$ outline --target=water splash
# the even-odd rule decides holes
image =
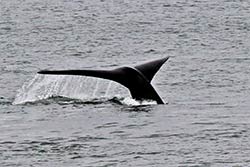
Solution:
[[[140,101],[133,99],[129,97],[127,97],[121,100],[122,105],[123,104],[131,106],[135,106],[146,105],[153,105],[157,104],[157,102],[152,100],[146,100]]]
[[[90,101],[92,99],[104,97],[109,98],[124,96],[129,96],[128,90],[119,84],[112,81],[96,78],[91,77],[75,76],[66,76],[46,75],[42,75],[38,74],[28,82],[24,84],[17,94],[12,104],[23,104],[29,102],[33,102],[58,96],[66,97],[70,98]]]

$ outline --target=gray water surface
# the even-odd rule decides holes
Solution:
[[[158,0],[154,1],[126,0],[111,1],[105,0],[40,1],[36,0],[0,0],[0,7],[0,158],[1,166],[42,166],[56,166],[60,167],[77,166],[142,166],[152,167],[179,166],[183,167],[190,166],[226,166],[243,167],[250,166],[250,120],[250,78],[250,1],[218,0],[189,0]],[[100,97],[96,95],[93,99],[93,89],[88,87],[91,81],[79,83],[81,79],[77,78],[70,78],[60,81],[53,77],[49,83],[54,80],[63,86],[44,87],[32,94],[22,89],[23,85],[30,83],[36,76],[36,72],[42,69],[81,69],[112,68],[123,65],[130,65],[170,55],[169,61],[160,70],[153,80],[153,84],[167,105],[132,105],[135,103],[120,103],[113,99],[117,93],[127,99],[128,94],[123,94],[112,85],[97,91],[109,96]],[[32,97],[34,101],[14,105],[18,92],[23,91],[27,96]],[[87,97],[82,98],[79,85],[86,86],[82,93]],[[64,88],[66,84],[71,84],[71,89],[63,90],[54,88]],[[41,94],[56,96],[42,98],[38,100]],[[110,89],[115,90],[112,94],[106,92]],[[61,97],[62,93],[68,97]],[[32,82],[37,86],[38,82]]]

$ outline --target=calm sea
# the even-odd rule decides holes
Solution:
[[[222,0],[104,0],[0,0],[0,163],[0,167],[110,167],[117,166],[126,167],[130,166],[157,167],[243,167],[250,166],[250,58],[250,1]],[[149,60],[165,57],[170,56],[169,61],[165,63],[153,80],[153,84],[167,105],[156,105],[150,102],[141,103],[131,99],[127,90],[117,84],[103,80],[86,77],[44,76],[35,74],[41,69],[92,69],[113,68],[123,65],[132,65]]]

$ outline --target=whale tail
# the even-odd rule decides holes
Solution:
[[[153,87],[150,83],[157,72],[161,67],[169,58],[170,57],[166,57],[164,58],[155,60],[135,66],[136,67],[122,67],[111,70],[43,70],[38,72],[39,74],[60,75],[76,75],[85,76],[96,77],[111,80],[119,83],[128,88],[133,98],[137,100],[154,100],[159,104],[164,104],[163,100],[162,100]]]

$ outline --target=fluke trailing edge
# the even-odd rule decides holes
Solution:
[[[137,100],[154,100],[159,104],[164,104],[163,100],[162,100],[153,87],[150,83],[156,73],[160,68],[169,58],[169,57],[164,58],[155,60],[133,67],[121,67],[111,70],[52,70],[54,71],[47,70],[43,70],[38,72],[39,74],[62,75],[73,75],[88,76],[101,78],[111,80],[119,83],[128,88],[133,98]]]

